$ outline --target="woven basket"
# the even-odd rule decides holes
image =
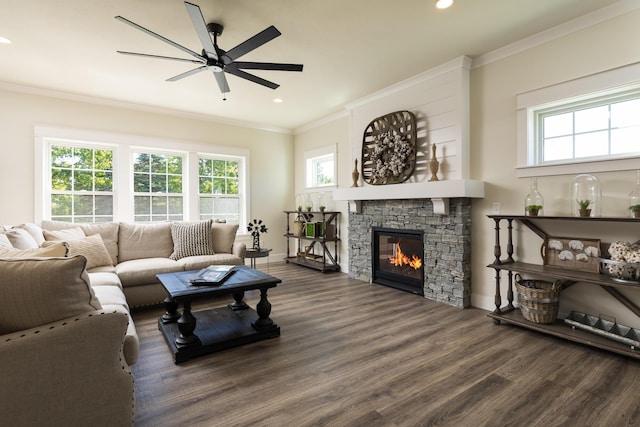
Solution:
[[[553,323],[557,317],[559,306],[559,299],[562,286],[560,279],[553,282],[538,280],[523,280],[517,272],[515,276],[516,282],[516,287],[518,294],[518,300],[523,317],[527,320],[534,323],[544,324]]]

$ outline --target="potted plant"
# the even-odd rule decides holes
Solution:
[[[591,209],[589,207],[590,203],[591,205],[591,200],[585,199],[587,200],[577,200],[579,211],[580,216],[584,217],[588,217],[591,213]]]
[[[527,213],[527,215],[532,216],[537,216],[542,208],[544,207],[541,205],[537,205],[531,204],[533,205],[527,205],[525,209]]]
[[[633,205],[629,206],[629,210],[631,211],[633,217],[636,218],[640,218],[640,204],[635,204],[637,205]]]

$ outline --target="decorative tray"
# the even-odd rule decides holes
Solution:
[[[616,323],[615,318],[611,320],[604,319],[602,314],[598,317],[580,312],[572,311],[567,318],[564,319],[565,323],[569,324],[576,328],[582,329],[607,338],[613,340],[617,341],[630,346],[632,350],[636,349],[640,349],[640,330]]]

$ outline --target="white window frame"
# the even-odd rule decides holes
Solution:
[[[536,111],[553,106],[582,102],[595,97],[601,97],[606,94],[628,91],[640,87],[640,61],[628,65],[521,94],[517,95],[517,118],[518,140],[516,173],[518,177],[530,177],[602,172],[637,169],[640,156],[635,155],[625,156],[609,156],[604,158],[584,160],[576,159],[569,161],[550,164],[535,164],[536,154],[536,124],[535,117]]]
[[[49,192],[50,186],[48,169],[50,165],[48,140],[68,141],[82,146],[93,145],[114,150],[113,168],[114,221],[124,221],[133,222],[134,218],[132,161],[133,151],[159,152],[169,154],[184,153],[185,161],[183,168],[184,220],[199,221],[198,168],[198,155],[217,156],[230,156],[241,159],[239,192],[240,200],[240,213],[239,224],[247,223],[250,210],[249,171],[250,158],[248,149],[214,144],[207,144],[121,134],[56,127],[36,125],[34,129],[34,180],[34,221],[39,222],[50,217]],[[247,234],[242,232],[243,227],[239,227],[238,235]]]
[[[305,163],[305,188],[308,189],[320,188],[324,189],[337,187],[337,146],[334,144],[331,145],[306,151],[304,152]],[[333,159],[333,170],[334,182],[329,184],[320,184],[316,182],[317,173],[316,172],[318,163],[328,159]]]
[[[244,224],[249,222],[246,207],[246,197],[242,196],[246,194],[247,180],[241,178],[247,175],[246,162],[245,158],[241,156],[222,155],[218,154],[206,153],[202,153],[198,153],[196,159],[196,191],[198,198],[197,205],[199,210],[200,205],[199,178],[199,159],[201,158],[213,160],[221,160],[234,161],[239,163],[238,170],[238,189],[239,209],[240,213],[239,220],[239,224]],[[242,213],[244,209],[245,214],[243,217]],[[198,217],[200,217],[200,212],[198,212]]]

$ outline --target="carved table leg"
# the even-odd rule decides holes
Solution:
[[[176,322],[181,316],[177,309],[179,304],[169,296],[163,300],[166,312],[162,316],[162,321],[164,324]]]
[[[192,345],[199,344],[199,338],[193,334],[196,326],[196,319],[191,312],[191,301],[185,301],[184,304],[183,314],[177,322],[180,335],[176,340],[176,345],[179,347],[184,347]]]
[[[271,310],[271,305],[267,298],[267,288],[263,289],[260,289],[261,295],[259,303],[257,304],[256,311],[259,317],[252,325],[255,329],[259,331],[263,331],[273,329],[277,327],[269,317]]]
[[[250,308],[249,307],[243,300],[244,295],[244,291],[240,291],[238,292],[234,292],[233,295],[234,301],[227,306],[234,311],[238,310],[242,310]]]
[[[502,305],[500,286],[500,269],[495,268],[495,294],[494,301],[496,308],[493,312],[497,314],[501,314],[501,303]],[[494,262],[496,265],[501,263],[500,256],[501,258],[500,233],[500,225],[499,227],[500,219],[498,218],[494,218],[495,224],[495,237],[494,254],[495,258]],[[500,324],[500,320],[494,318],[493,320],[495,324]]]

